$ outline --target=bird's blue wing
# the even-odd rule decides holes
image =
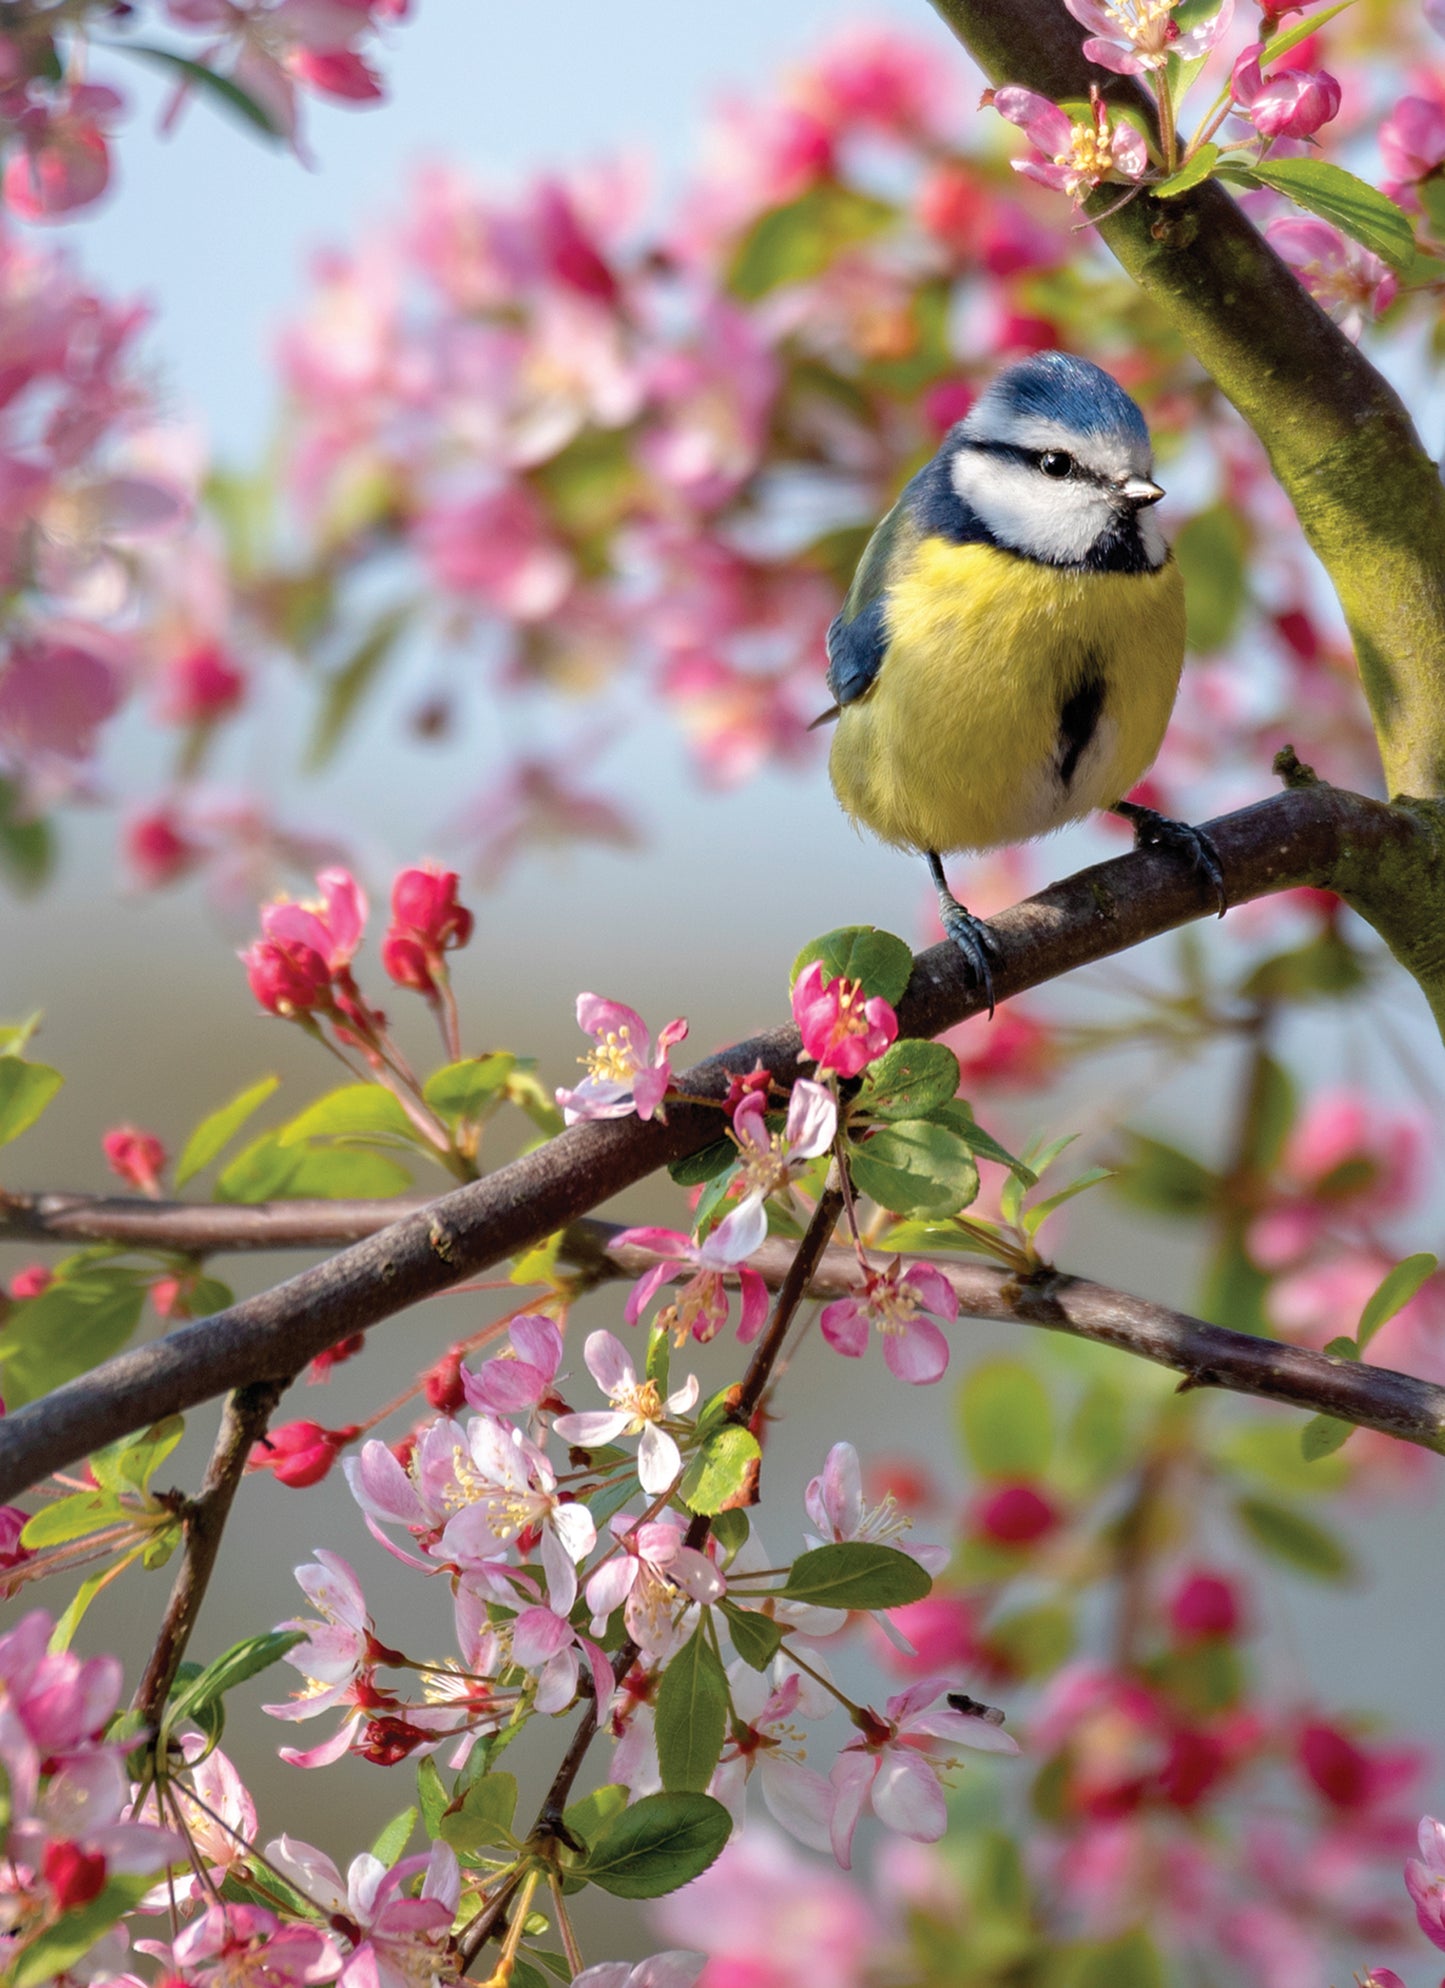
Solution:
[[[841,611],[830,626],[826,639],[828,687],[840,709],[863,697],[877,677],[888,643],[886,616],[889,582],[899,562],[911,549],[918,535],[904,503],[908,493],[890,510],[869,538]]]

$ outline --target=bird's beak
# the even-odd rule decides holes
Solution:
[[[1120,494],[1126,501],[1140,508],[1157,503],[1165,494],[1163,488],[1145,476],[1129,476],[1118,486]]]

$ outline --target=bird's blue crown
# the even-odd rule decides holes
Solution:
[[[1057,351],[1033,354],[1006,369],[986,389],[975,410],[1022,418],[1052,419],[1081,436],[1122,434],[1148,447],[1148,430],[1139,408],[1110,375],[1086,359]],[[967,434],[973,424],[971,416],[963,426]]]

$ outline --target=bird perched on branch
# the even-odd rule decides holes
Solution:
[[[1137,406],[1110,376],[1086,360],[1050,350],[1023,359],[995,378],[874,531],[827,640],[828,684],[836,703],[817,723],[837,719],[829,773],[843,810],[885,841],[926,856],[945,926],[993,1009],[993,935],[951,894],[940,859],[946,853],[989,849],[1041,836],[1100,808],[1123,816],[1135,826],[1136,844],[1178,849],[1208,881],[1225,911],[1224,882],[1213,846],[1201,831],[1124,800],[1159,751],[1177,691],[1186,639],[1183,582],[1151,509],[1160,497],[1147,427]]]

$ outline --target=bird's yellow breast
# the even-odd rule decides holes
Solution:
[[[1083,572],[1043,565],[988,546],[925,538],[888,589],[887,650],[870,691],[840,713],[829,768],[839,802],[852,817],[894,845],[942,852],[989,848],[1035,837],[1124,797],[1158,753],[1177,690],[1184,650],[1183,582],[1172,558],[1156,571],[1137,574]]]

